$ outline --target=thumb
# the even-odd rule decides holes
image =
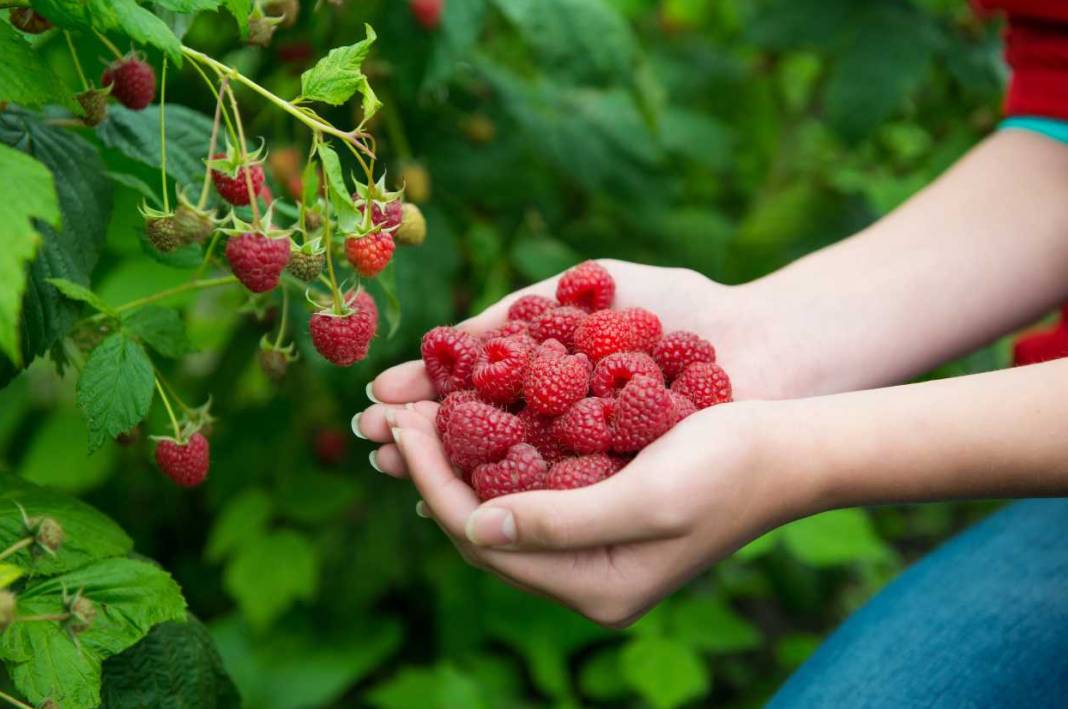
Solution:
[[[654,488],[661,488],[660,482],[650,485],[656,478],[644,474],[633,464],[609,479],[588,487],[572,490],[541,490],[509,495],[486,502],[470,514],[465,523],[465,534],[473,544],[486,547],[499,547],[520,550],[569,550],[666,538],[682,534],[685,529],[685,520],[670,496],[658,495]]]

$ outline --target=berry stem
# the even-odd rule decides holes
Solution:
[[[216,107],[213,121],[213,125],[209,143],[208,157],[206,162],[211,160],[214,156],[217,143],[223,105],[222,95],[215,91],[216,99]],[[197,206],[199,210],[203,210],[207,203],[211,182],[211,168],[205,164],[205,170],[201,194]],[[214,86],[209,80],[208,83],[214,93]],[[224,88],[228,80],[224,78],[222,82]],[[201,75],[208,81],[207,76],[201,71]]]
[[[25,623],[26,622],[62,622],[70,619],[71,615],[68,611],[68,613],[58,614],[44,614],[24,616],[17,616],[15,622]]]
[[[193,290],[204,289],[233,284],[238,282],[236,276],[230,275],[211,279],[196,280],[125,303],[114,308],[115,312],[120,313],[139,308],[145,305]],[[109,316],[103,313],[99,313],[87,319],[91,321],[98,321]]]
[[[0,691],[0,699],[19,709],[35,709],[31,705],[27,704],[4,692]]]
[[[176,440],[180,442],[182,440],[180,427],[169,400],[161,384],[159,377],[157,375],[154,379],[156,388],[166,409],[168,415],[174,430]]]
[[[94,28],[93,32],[104,45],[113,53],[116,58],[120,60],[124,58],[123,54],[107,37]]]
[[[274,348],[279,349],[283,340],[287,325],[289,305],[289,289],[282,287],[283,299],[282,312],[278,334],[274,343]]]
[[[177,392],[174,386],[172,385],[157,371],[157,377],[169,394],[175,401],[184,414],[188,415],[193,413],[194,409],[186,404]]]
[[[228,112],[225,107],[223,95],[228,85],[229,81],[227,77],[220,77],[219,87],[217,90],[215,85],[199,65],[194,62],[190,62],[191,66],[196,70],[206,84],[218,103],[222,103],[221,115],[227,126],[227,131],[232,143],[237,143],[237,135],[235,131]],[[209,155],[209,160],[213,157],[214,152]]]
[[[330,212],[330,199],[325,199],[323,223],[324,227],[324,243],[329,282],[334,305],[334,310],[337,315],[342,315],[344,311],[340,294],[337,284],[336,275],[333,262],[332,235],[332,222]],[[329,173],[323,165],[324,194],[330,195]],[[321,135],[317,133],[314,139],[315,145],[321,141]],[[370,206],[364,209],[366,213],[370,213]]]
[[[194,281],[200,278],[211,262],[214,249],[221,237],[222,232],[216,229],[213,233],[201,263],[193,276]]]
[[[163,211],[169,213],[169,194],[167,178],[166,126],[165,121],[166,89],[166,84],[168,64],[168,58],[165,56],[163,60],[160,85],[160,101],[159,106],[160,118],[161,172]]]
[[[0,552],[0,560],[7,558],[21,550],[31,545],[35,542],[35,536],[29,536],[14,543],[6,549]]]
[[[87,80],[74,46],[72,38],[69,31],[64,30],[64,36],[72,58],[73,63],[84,90],[89,90],[90,86]]]
[[[248,156],[247,145],[235,93],[228,83],[225,90],[229,97],[238,135],[242,163],[246,186],[253,215],[253,227],[261,228],[261,218],[258,201],[258,196],[254,191]]]

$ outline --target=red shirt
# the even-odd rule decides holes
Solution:
[[[971,0],[981,14],[1004,13],[1009,21],[1005,35],[1005,57],[1013,72],[1005,102],[1006,115],[1040,116],[1068,120],[1068,0]]]

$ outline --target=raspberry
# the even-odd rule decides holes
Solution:
[[[288,238],[273,239],[258,233],[247,233],[229,239],[225,252],[234,274],[247,289],[255,293],[263,293],[275,288],[283,271],[290,260],[290,242]]]
[[[671,390],[690,399],[699,410],[718,404],[732,401],[732,390],[729,378],[722,368],[713,363],[703,362],[698,362],[688,366],[676,379],[671,386]]]
[[[472,486],[480,500],[484,501],[503,495],[533,490],[544,489],[549,467],[535,447],[526,443],[520,443],[511,447],[504,459],[498,462],[479,465],[474,470],[471,477]]]
[[[380,227],[383,232],[392,232],[398,229],[404,220],[403,204],[398,198],[382,204],[376,201],[372,203],[372,224]],[[366,204],[362,201],[357,204],[357,208],[363,215]],[[359,194],[354,194],[353,199],[360,199]]]
[[[128,56],[112,63],[103,73],[101,79],[102,86],[111,88],[111,94],[123,105],[132,110],[142,110],[153,102],[156,91],[156,77],[153,67],[135,56]]]
[[[664,333],[660,320],[654,313],[642,308],[627,308],[620,311],[630,331],[633,349],[647,352],[652,350]]]
[[[456,391],[446,396],[442,401],[435,417],[435,423],[436,429],[439,435],[444,435],[447,430],[449,421],[453,410],[461,404],[473,401],[481,401],[478,392],[472,389],[466,390]]]
[[[536,357],[555,357],[568,354],[567,348],[558,340],[551,338],[544,341],[538,345],[534,355]]]
[[[676,423],[697,412],[698,409],[690,399],[675,391],[669,391],[675,412],[675,421]]]
[[[282,381],[285,377],[288,371],[290,359],[286,352],[278,349],[261,349],[258,353],[258,361],[261,369],[267,378],[273,382],[277,383]]]
[[[489,404],[478,402],[467,402],[455,407],[449,418],[445,439],[451,461],[458,467],[465,470],[473,470],[476,466],[500,461],[512,447],[523,442],[525,429],[518,417]]]
[[[538,343],[530,336],[529,329],[529,323],[519,320],[511,321],[500,327],[482,334],[480,339],[484,342],[501,337],[510,337],[519,336],[523,339],[527,339],[535,345]]]
[[[640,450],[656,439],[674,425],[676,421],[675,409],[669,391],[658,381],[648,377],[636,376],[622,389],[617,398],[613,425],[613,449],[619,452],[631,452]]]
[[[444,396],[455,391],[471,388],[471,378],[479,353],[479,342],[468,333],[444,326],[440,326],[431,330],[423,336],[421,344],[421,355],[428,375],[440,396]]]
[[[178,227],[173,216],[163,216],[161,217],[147,219],[145,225],[146,234],[155,248],[162,252],[167,253],[174,251],[184,244]]]
[[[546,356],[536,357],[531,361],[524,384],[524,395],[528,405],[534,412],[544,415],[558,415],[563,413],[575,402],[585,397],[588,390],[591,367],[587,356],[579,355]]]
[[[484,400],[494,403],[507,404],[515,402],[522,392],[525,375],[534,348],[522,339],[513,337],[491,339],[486,342],[479,356],[472,374],[472,382]]]
[[[325,467],[338,467],[344,460],[347,452],[349,436],[336,427],[324,427],[315,432],[312,444],[312,449],[315,457],[319,464]]]
[[[537,448],[543,459],[550,465],[567,456],[567,451],[553,433],[553,418],[548,416],[542,416],[527,407],[518,413],[518,417],[523,423],[525,430],[525,441]]]
[[[185,444],[169,438],[160,440],[155,451],[156,462],[161,471],[181,487],[193,487],[202,483],[208,474],[210,461],[210,448],[208,440],[200,432],[191,435]]]
[[[17,7],[10,10],[9,20],[13,26],[26,33],[31,34],[40,34],[52,28],[52,23],[33,9],[25,7]]]
[[[585,456],[568,458],[554,464],[548,473],[546,485],[549,489],[558,490],[565,490],[581,488],[597,483],[613,475],[617,471],[616,462],[603,453]]]
[[[591,380],[591,390],[597,397],[615,397],[618,393],[633,377],[638,375],[651,377],[663,384],[663,374],[651,357],[643,352],[616,352],[602,359],[596,364]]]
[[[410,9],[415,20],[425,29],[429,31],[433,31],[440,25],[443,8],[444,0],[410,0]]]
[[[108,103],[107,105],[108,93],[100,89],[88,89],[76,95],[76,97],[84,112],[84,116],[82,120],[84,124],[91,127],[99,125],[107,117]]]
[[[253,194],[259,195],[263,189],[265,177],[261,163],[256,162],[249,165],[238,168],[232,175],[213,169],[211,173],[213,182],[219,194],[229,203],[236,206],[246,206],[250,204],[250,200],[246,176],[246,170],[251,178]],[[224,152],[214,155],[215,160],[227,158]]]
[[[194,206],[184,202],[175,210],[174,221],[178,234],[183,243],[203,243],[214,231],[216,226],[211,214],[201,211]]]
[[[688,366],[696,362],[706,362],[710,363],[715,361],[715,350],[710,343],[692,332],[682,331],[674,331],[663,337],[652,350],[652,356],[663,372],[668,381],[672,381]]]
[[[287,266],[287,270],[293,275],[304,282],[311,282],[317,279],[322,273],[325,261],[325,254],[321,252],[312,252],[296,250],[291,253],[290,261]]]
[[[345,250],[348,261],[361,276],[369,278],[376,276],[386,267],[392,258],[396,246],[391,234],[387,232],[376,232],[359,238],[350,237],[345,240]]]
[[[633,350],[632,334],[624,317],[620,311],[602,310],[591,314],[579,324],[574,333],[574,346],[576,351],[586,354],[592,361],[596,362],[608,355],[617,352]]]
[[[603,453],[611,447],[612,435],[610,423],[614,407],[614,400],[592,397],[579,400],[553,422],[552,432],[558,441],[571,450],[580,454]]]
[[[63,543],[65,536],[64,530],[60,523],[55,519],[51,517],[44,517],[42,518],[35,518],[31,520],[34,531],[34,540],[36,544],[49,551],[54,552],[59,550]]]
[[[558,281],[556,297],[561,304],[575,306],[587,312],[602,310],[611,307],[615,292],[615,284],[611,275],[599,264],[593,261],[586,261],[564,273]]]
[[[534,339],[540,342],[550,338],[558,340],[569,349],[573,346],[575,330],[587,317],[586,312],[578,308],[565,306],[550,309],[535,317],[530,323],[530,332]]]
[[[517,320],[530,321],[545,312],[559,306],[553,299],[537,295],[526,295],[519,298],[514,302],[510,306],[507,313],[508,320],[513,321]]]
[[[402,218],[399,226],[395,233],[395,239],[399,244],[407,246],[420,246],[425,242],[427,233],[427,225],[425,217],[419,207],[410,203],[403,203],[402,208]]]
[[[338,315],[329,309],[313,314],[309,322],[309,328],[313,344],[318,352],[327,360],[338,366],[349,366],[364,359],[368,354],[370,343],[377,331],[378,314],[377,307],[372,297],[363,290],[355,295],[350,294],[346,299],[346,304],[352,311],[344,315]]]

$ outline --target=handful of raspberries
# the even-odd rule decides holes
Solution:
[[[509,307],[507,324],[480,337],[446,326],[436,327],[423,336],[421,351],[426,370],[442,400],[435,423],[448,456],[483,501],[510,493],[541,489],[573,489],[603,481],[625,466],[631,457],[695,411],[732,400],[729,376],[716,363],[714,346],[694,333],[679,331],[664,334],[658,316],[642,308],[611,309],[615,293],[615,281],[601,265],[588,260],[565,273],[558,282],[555,300],[535,295],[522,296]]]

